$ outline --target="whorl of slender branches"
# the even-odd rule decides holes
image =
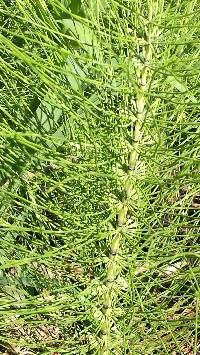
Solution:
[[[122,186],[123,192],[122,206],[117,214],[116,232],[111,243],[109,259],[105,284],[107,288],[104,301],[103,312],[103,320],[101,328],[101,335],[103,346],[102,344],[101,354],[105,355],[109,355],[112,345],[110,340],[111,336],[113,300],[114,292],[114,285],[117,275],[117,270],[118,256],[120,252],[120,246],[123,242],[125,235],[125,227],[128,221],[128,212],[131,198],[136,192],[134,185],[134,177],[140,153],[140,146],[143,135],[143,130],[147,108],[146,105],[146,99],[145,94],[148,89],[148,87],[150,80],[150,73],[149,64],[152,59],[153,50],[152,49],[153,45],[152,41],[157,27],[152,25],[153,18],[155,15],[156,5],[152,1],[149,6],[148,21],[147,25],[144,26],[144,31],[146,44],[143,49],[144,60],[137,72],[137,93],[134,104],[135,108],[135,112],[132,133],[133,131],[132,140],[132,147],[129,154],[126,176]]]

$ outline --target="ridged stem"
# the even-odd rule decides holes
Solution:
[[[147,84],[149,68],[149,62],[152,56],[152,46],[151,42],[153,33],[152,26],[153,7],[152,3],[149,7],[149,24],[145,29],[147,40],[144,49],[144,59],[143,66],[138,74],[138,93],[135,102],[135,107],[136,111],[135,116],[136,117],[132,140],[132,147],[130,151],[127,167],[127,171],[123,186],[123,195],[122,206],[117,215],[117,220],[116,233],[111,243],[110,253],[105,285],[106,285],[107,289],[104,302],[103,311],[103,320],[101,330],[101,337],[103,344],[100,353],[102,355],[107,355],[111,354],[110,334],[112,325],[112,318],[113,296],[114,296],[113,287],[117,274],[117,259],[120,248],[120,244],[123,239],[123,234],[124,226],[127,222],[127,217],[128,207],[130,203],[129,200],[134,193],[133,182],[133,176],[134,176],[139,156],[139,150],[143,132],[142,128],[144,123],[146,112],[145,92],[147,89]]]

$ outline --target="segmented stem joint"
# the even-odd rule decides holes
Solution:
[[[143,126],[146,113],[146,103],[145,92],[147,88],[147,81],[150,61],[152,56],[152,47],[151,38],[153,30],[152,23],[153,10],[152,1],[149,10],[149,24],[145,29],[147,40],[146,44],[144,46],[144,59],[143,66],[140,70],[138,81],[138,94],[135,101],[136,116],[135,126],[132,141],[132,148],[128,159],[127,174],[123,187],[123,205],[117,215],[117,223],[116,234],[111,243],[110,259],[107,271],[106,281],[107,291],[103,308],[104,319],[103,320],[101,332],[101,337],[103,341],[103,345],[101,354],[106,355],[110,354],[110,347],[109,343],[112,313],[113,291],[113,285],[117,276],[117,259],[120,248],[120,242],[123,236],[123,228],[127,221],[128,217],[128,211],[129,201],[132,195],[136,191],[133,187],[133,177],[138,159],[139,155],[139,148],[143,133]]]

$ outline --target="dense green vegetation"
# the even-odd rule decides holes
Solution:
[[[200,196],[199,161],[200,134],[199,125],[199,90],[200,14],[198,0],[176,0],[0,0],[1,25],[0,46],[1,53],[0,108],[0,160],[0,232],[1,236],[0,253],[0,353],[5,354],[86,354],[175,355],[182,354],[195,355],[200,351],[199,320],[199,218]]]

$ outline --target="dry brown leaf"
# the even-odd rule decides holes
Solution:
[[[181,354],[188,355],[194,355],[192,348],[187,346],[185,346],[181,348]]]
[[[71,266],[70,269],[71,274],[72,274],[77,277],[79,277],[83,275],[83,268],[81,266],[75,265],[76,266]]]
[[[43,326],[38,327],[36,331],[37,336],[38,340],[43,341],[48,340],[54,340],[59,338],[60,332],[59,328],[57,326],[53,325],[41,325]]]

